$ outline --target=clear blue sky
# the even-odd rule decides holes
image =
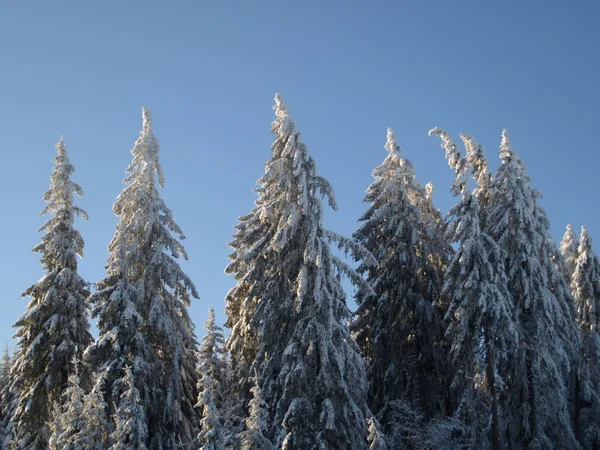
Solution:
[[[6,0],[0,3],[0,151],[2,156],[0,241],[1,287],[0,343],[10,342],[13,324],[28,303],[19,294],[43,275],[38,255],[29,251],[41,238],[36,231],[45,219],[38,216],[53,164],[54,146],[62,133],[76,170],[73,179],[81,184],[86,195],[77,203],[89,212],[89,223],[77,222],[87,244],[79,272],[91,282],[101,278],[116,220],[111,207],[121,188],[131,149],[141,127],[141,105],[152,109],[155,133],[161,143],[166,186],[162,194],[188,238],[184,241],[191,260],[183,266],[195,282],[202,297],[190,310],[200,336],[208,307],[214,305],[219,322],[224,322],[224,297],[234,280],[224,274],[232,231],[238,216],[249,211],[256,196],[251,190],[270,154],[273,95],[281,92],[321,173],[333,183],[341,210],[325,212],[328,227],[349,236],[366,206],[361,203],[374,167],[383,160],[386,127],[393,127],[406,157],[413,161],[421,182],[434,181],[436,205],[445,213],[453,200],[448,191],[451,175],[437,140],[426,136],[432,126],[444,127],[458,139],[459,132],[470,133],[483,143],[495,168],[501,129],[507,128],[551,219],[553,237],[560,239],[569,221],[578,229],[583,223],[600,243],[598,126],[600,98],[599,78],[600,4],[596,1],[434,1],[412,2],[388,1],[234,1],[212,2],[188,1],[65,1],[55,2]]]

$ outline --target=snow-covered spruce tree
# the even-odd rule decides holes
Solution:
[[[242,217],[232,245],[235,251],[227,271],[234,274],[239,283],[227,296],[232,333],[228,343],[233,361],[242,360],[236,367],[237,377],[243,381],[256,371],[263,398],[270,410],[267,436],[275,446],[291,449],[327,448],[331,449],[366,448],[366,408],[365,399],[367,384],[364,364],[344,322],[350,317],[339,276],[345,274],[358,284],[362,280],[356,272],[331,253],[330,242],[374,263],[372,255],[355,242],[325,230],[322,223],[322,202],[318,194],[328,198],[331,207],[336,208],[332,189],[328,182],[316,174],[316,167],[287,112],[281,96],[275,96],[276,119],[271,128],[276,137],[272,147],[273,154],[259,183],[257,206],[248,216]]]
[[[19,395],[19,384],[12,381],[10,369],[12,368],[15,357],[15,354],[9,356],[7,346],[3,358],[3,370],[5,379],[5,383],[1,392],[0,412],[2,417],[0,440],[0,450],[8,450],[15,434],[15,424],[11,420],[17,407]]]
[[[199,367],[201,375],[208,376],[212,381],[212,385],[214,392],[214,398],[215,404],[221,407],[224,399],[223,398],[227,385],[228,363],[226,357],[224,334],[222,328],[216,325],[214,310],[211,306],[208,314],[208,318],[204,325],[206,333],[200,346],[199,354]]]
[[[65,391],[62,401],[62,405],[56,404],[54,416],[49,426],[51,434],[49,440],[49,446],[50,450],[79,450],[84,448],[77,441],[77,437],[82,428],[83,414],[83,402],[84,392],[80,385],[80,379],[77,373],[77,362],[74,362],[75,372],[69,376],[67,389]]]
[[[80,234],[73,226],[76,217],[87,218],[87,214],[74,204],[74,194],[82,196],[82,188],[71,180],[71,175],[75,170],[68,157],[62,136],[56,147],[58,155],[54,159],[55,166],[50,177],[50,187],[43,197],[47,204],[41,215],[49,214],[53,216],[38,230],[45,232],[41,243],[32,249],[41,254],[41,262],[46,274],[37,282],[27,289],[23,295],[31,297],[27,310],[16,322],[18,344],[11,372],[12,382],[19,393],[17,406],[11,419],[15,432],[12,445],[21,449],[47,449],[49,436],[47,424],[51,416],[53,404],[60,401],[68,380],[69,373],[73,370],[72,361],[74,357],[80,358],[93,337],[89,332],[86,283],[77,272],[77,256],[83,256],[84,242]]]
[[[442,275],[451,250],[425,215],[432,216],[431,206],[424,211],[420,208],[430,202],[430,196],[418,183],[411,162],[404,158],[392,130],[388,129],[385,149],[389,152],[383,163],[372,172],[375,180],[367,190],[365,201],[371,204],[360,220],[363,224],[353,236],[374,255],[378,264],[372,268],[363,263],[358,270],[366,274],[371,290],[359,289],[355,297],[359,306],[351,329],[368,364],[369,394],[369,407],[379,417],[387,433],[389,426],[381,414],[390,401],[404,399],[418,408],[429,418],[445,412],[445,352],[442,345],[443,330],[441,305]]]
[[[0,450],[4,450],[8,445],[8,441],[10,440],[10,436],[7,436],[7,423],[10,416],[10,404],[11,406],[13,396],[10,389],[11,385],[10,373],[11,363],[11,358],[7,344],[5,346],[2,357],[0,361]]]
[[[471,193],[467,183],[469,167],[468,160],[463,157],[455,144],[445,131],[435,128],[429,133],[440,137],[450,166],[456,173],[452,188],[453,195],[461,197],[459,203],[450,210],[447,231],[448,240],[457,244],[458,248],[449,265],[444,278],[444,291],[451,300],[445,319],[448,324],[446,336],[450,343],[451,369],[453,377],[450,389],[457,407],[456,415],[471,431],[471,448],[501,450],[503,438],[501,419],[503,411],[498,390],[503,387],[508,376],[508,353],[517,349],[518,339],[503,266],[503,257],[500,247],[480,228],[480,207],[475,193]]]
[[[83,404],[81,429],[78,435],[78,443],[83,449],[90,450],[102,450],[109,447],[109,439],[110,425],[106,415],[106,404],[104,400],[104,391],[102,383],[95,383],[93,389],[83,397]]]
[[[480,221],[484,216],[481,211],[486,209],[489,205],[493,196],[493,179],[489,169],[489,165],[487,159],[483,146],[471,136],[466,134],[460,134],[460,137],[464,144],[466,152],[466,163],[468,166],[476,185],[473,192],[480,206]],[[482,223],[482,227],[486,224]]]
[[[199,450],[225,450],[226,432],[223,426],[223,418],[221,412],[214,403],[217,396],[217,390],[215,387],[215,382],[208,372],[205,372],[200,382],[200,390],[199,399],[196,407],[202,412],[202,417],[200,431],[197,438],[199,447]]]
[[[580,327],[581,341],[581,364],[579,368],[578,399],[578,437],[584,449],[600,449],[600,306],[600,261],[592,248],[592,242],[586,228],[582,227],[580,242],[578,254],[573,272],[572,287],[577,309],[577,321]]]
[[[381,430],[376,418],[372,417],[367,420],[369,434],[367,439],[369,444],[369,450],[387,450],[388,448],[383,432]]]
[[[103,383],[107,392],[108,416],[112,416],[111,404],[116,403],[123,391],[124,367],[131,365],[148,425],[148,448],[153,449],[171,450],[181,444],[189,445],[195,436],[199,419],[194,407],[197,396],[196,381],[196,341],[192,323],[187,311],[191,297],[198,297],[194,285],[175,260],[181,256],[187,259],[187,255],[181,243],[174,235],[184,238],[169,209],[159,195],[157,188],[165,184],[159,160],[159,144],[152,131],[151,112],[143,108],[143,128],[132,150],[133,160],[127,169],[126,186],[116,200],[113,209],[119,219],[114,236],[109,246],[110,256],[107,265],[107,276],[97,284],[98,290],[91,298],[100,333],[98,340],[89,350],[88,358],[100,372],[98,381]]]
[[[121,395],[115,418],[116,426],[111,435],[111,439],[113,443],[109,450],[147,450],[145,443],[148,437],[148,429],[144,409],[141,403],[140,393],[136,387],[134,375],[130,366],[125,369],[125,376],[123,382],[124,391]]]
[[[565,233],[560,244],[560,252],[562,256],[563,264],[561,268],[565,279],[571,285],[576,264],[577,264],[579,242],[574,232],[571,224],[567,224]]]
[[[509,143],[508,134],[504,130],[500,150],[501,165],[496,174],[488,224],[489,233],[503,250],[505,271],[520,340],[518,348],[509,353],[509,366],[511,370],[507,383],[507,411],[506,418],[507,432],[505,440],[511,448],[535,449],[542,448],[578,448],[571,424],[569,392],[571,361],[574,356],[577,337],[573,318],[568,307],[569,300],[564,298],[565,293],[560,283],[565,284],[558,275],[553,260],[547,221],[537,202],[538,195],[531,187],[523,165]]]
[[[0,450],[2,446],[5,435],[6,415],[7,412],[5,406],[8,401],[9,393],[8,388],[10,384],[10,373],[11,361],[8,346],[6,344],[0,362]]]
[[[225,415],[225,397],[227,386],[228,365],[226,360],[224,347],[225,341],[223,331],[215,322],[214,308],[210,308],[207,320],[204,325],[206,333],[199,350],[199,364],[200,378],[198,386],[199,393],[198,402],[196,406],[202,416],[200,432],[198,436],[198,442],[202,450],[213,450],[225,448],[229,435]]]
[[[262,394],[256,377],[253,378],[254,386],[250,389],[253,396],[249,403],[249,408],[248,415],[246,419],[246,429],[240,434],[241,450],[273,450],[275,448],[265,436],[268,426],[268,415],[267,406],[262,398]]]

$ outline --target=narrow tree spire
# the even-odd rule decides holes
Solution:
[[[56,145],[57,156],[53,160],[55,165],[50,178],[50,187],[43,196],[46,206],[40,214],[52,216],[39,230],[45,232],[41,242],[32,250],[41,254],[41,264],[45,272],[43,278],[28,288],[23,295],[31,298],[26,311],[14,325],[18,330],[15,337],[19,340],[11,375],[14,387],[12,392],[18,392],[18,404],[11,420],[16,434],[13,442],[20,442],[21,449],[36,449],[47,448],[49,435],[47,426],[53,403],[59,402],[66,386],[69,374],[73,369],[72,361],[75,357],[80,358],[93,337],[89,332],[86,283],[77,272],[77,256],[83,256],[84,242],[80,234],[73,226],[76,217],[88,218],[84,210],[74,205],[74,195],[83,195],[81,187],[70,179],[75,169],[69,160],[63,137]]]
[[[512,305],[520,338],[520,345],[509,354],[511,374],[508,389],[507,441],[520,448],[533,448],[554,446],[558,448],[578,448],[571,424],[569,399],[571,362],[576,356],[575,348],[578,338],[570,307],[569,293],[564,288],[564,282],[556,271],[548,224],[544,211],[536,202],[540,195],[530,187],[530,179],[526,174],[524,165],[511,146],[508,133],[503,130],[499,154],[501,163],[494,180],[494,192],[487,224],[489,233],[504,251],[504,263]]]
[[[369,392],[368,399],[372,413],[379,417],[387,434],[395,423],[391,419],[389,403],[402,399],[421,409],[428,418],[442,413],[445,381],[444,357],[440,344],[442,340],[441,313],[439,309],[443,269],[451,249],[441,241],[442,236],[434,228],[434,209],[426,190],[418,184],[412,163],[403,156],[392,130],[388,128],[385,148],[388,153],[383,162],[372,171],[374,180],[368,188],[364,201],[369,203],[368,210],[359,218],[360,226],[353,237],[372,252],[378,262],[375,266],[363,264],[357,269],[366,275],[370,289],[357,289],[356,298],[358,306],[351,330],[368,365]]]
[[[563,261],[563,265],[561,269],[566,281],[570,284],[572,282],[573,276],[577,262],[579,242],[572,228],[571,224],[567,224],[565,233],[560,244],[560,251]]]
[[[154,448],[173,449],[182,441],[186,446],[195,438],[199,419],[194,407],[197,396],[196,377],[196,339],[193,325],[187,310],[192,297],[197,298],[198,294],[192,281],[182,270],[177,261],[179,257],[187,259],[187,254],[181,242],[185,237],[158,191],[165,183],[159,159],[160,145],[153,133],[150,111],[144,108],[142,130],[131,151],[133,158],[126,171],[125,187],[116,199],[113,209],[119,219],[114,236],[109,246],[110,255],[107,265],[107,276],[97,284],[99,289],[90,300],[95,304],[94,313],[98,318],[99,338],[89,350],[88,357],[100,373],[98,382],[102,382],[110,399],[108,416],[113,417],[112,405],[119,403],[125,381],[125,367],[133,366],[136,386],[148,425],[148,446]]]
[[[115,418],[116,426],[110,437],[113,443],[109,450],[147,450],[146,442],[148,435],[148,429],[144,409],[141,403],[140,394],[136,386],[134,375],[131,367],[127,367],[125,371],[124,383],[123,384],[124,391],[121,395]]]
[[[250,214],[241,218],[232,245],[234,251],[227,271],[234,274],[238,283],[227,295],[229,323],[233,328],[228,344],[234,361],[244,361],[234,369],[246,405],[249,400],[249,376],[255,369],[269,412],[268,437],[276,447],[292,445],[296,448],[310,448],[320,446],[332,448],[364,448],[366,444],[365,396],[367,384],[362,359],[343,322],[350,317],[339,276],[345,274],[356,283],[360,283],[360,276],[331,252],[330,243],[338,244],[341,249],[374,262],[372,256],[359,245],[323,228],[321,196],[326,198],[333,209],[337,208],[330,184],[317,174],[315,162],[310,156],[280,96],[276,94],[274,107],[276,118],[271,127],[275,137],[270,158],[259,182],[257,205]]]
[[[584,448],[600,448],[600,423],[598,419],[600,415],[600,261],[592,248],[592,241],[586,227],[582,227],[579,247],[571,284],[577,310],[577,321],[579,325],[582,344],[580,348],[581,364],[579,368],[578,401],[578,427],[580,442]]]
[[[461,199],[448,213],[447,238],[459,246],[447,269],[444,281],[444,291],[451,299],[445,319],[448,324],[446,336],[450,343],[451,368],[453,375],[450,390],[457,407],[456,416],[472,430],[471,438],[473,447],[501,449],[502,429],[500,419],[503,415],[498,388],[503,386],[508,375],[506,370],[509,351],[517,345],[518,341],[500,248],[480,226],[480,206],[475,193],[471,193],[466,183],[460,188],[464,175],[471,167],[468,160],[461,155],[445,132],[439,132],[449,165],[455,170],[456,179],[452,185],[457,196],[460,191]]]

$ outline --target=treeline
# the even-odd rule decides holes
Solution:
[[[237,281],[226,297],[227,339],[210,310],[203,340],[198,343],[187,309],[197,289],[176,261],[188,257],[180,241],[185,237],[157,189],[163,185],[158,142],[153,134],[150,111],[143,109],[143,128],[133,148],[124,188],[112,207],[118,219],[104,278],[90,286],[76,271],[85,244],[73,222],[88,215],[73,202],[83,189],[70,179],[74,170],[61,137],[43,213],[48,215],[42,240],[33,250],[40,253],[45,275],[22,294],[32,299],[16,324],[18,345],[12,357],[6,350],[0,366],[0,432],[2,449],[140,449],[161,450],[184,449],[302,450],[307,449],[600,449],[600,265],[585,227],[578,239],[569,225],[559,248],[550,237],[548,219],[506,132],[502,133],[499,170],[492,175],[482,146],[464,134],[460,148],[445,131],[435,128],[429,134],[439,137],[454,178],[451,189],[458,202],[444,219],[432,202],[433,185],[421,186],[390,129],[387,135],[387,157],[375,170],[365,200],[368,205],[352,238],[343,237],[323,227],[324,202],[337,209],[332,186],[321,177],[279,95],[275,96],[272,154],[258,183],[256,205],[236,223],[227,270]],[[356,285],[357,312],[348,310],[342,276]],[[357,270],[345,262],[333,248],[357,261]],[[97,320],[98,339],[91,336],[89,318]]]

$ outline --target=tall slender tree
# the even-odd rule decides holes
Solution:
[[[577,309],[577,321],[580,327],[581,341],[581,364],[579,372],[578,400],[578,427],[580,442],[585,449],[600,449],[600,303],[600,261],[592,248],[592,241],[586,228],[582,227],[580,243],[573,273],[572,287]]]
[[[378,264],[372,268],[363,263],[358,270],[365,273],[371,289],[358,289],[356,299],[359,306],[351,329],[368,364],[370,409],[381,418],[385,429],[390,426],[381,415],[390,401],[405,399],[420,409],[429,418],[445,411],[444,389],[446,372],[443,361],[441,298],[443,272],[451,250],[432,224],[433,210],[429,207],[430,195],[418,182],[411,162],[404,158],[392,130],[388,129],[385,148],[389,154],[373,173],[374,181],[368,189],[365,201],[371,204],[360,220],[363,224],[353,236],[376,256]]]
[[[217,392],[215,388],[215,382],[207,372],[205,372],[200,382],[200,390],[199,399],[196,407],[200,409],[203,417],[200,423],[200,431],[197,438],[199,446],[199,450],[224,450],[226,447],[226,431],[223,425],[223,417],[221,412],[214,403],[217,397]]]
[[[81,430],[78,437],[78,441],[85,450],[102,450],[109,447],[109,442],[110,424],[106,415],[106,404],[104,400],[104,391],[102,383],[95,383],[92,390],[83,397],[83,404]]]
[[[571,224],[567,224],[565,233],[560,244],[560,251],[564,263],[561,268],[564,276],[568,283],[571,285],[577,262],[579,242],[574,232]]]
[[[271,128],[276,137],[272,147],[273,154],[259,183],[257,207],[248,215],[242,218],[233,244],[234,252],[228,271],[235,274],[238,284],[227,296],[232,329],[229,344],[233,360],[244,359],[244,364],[237,367],[238,376],[247,377],[256,370],[263,398],[270,409],[268,437],[274,445],[290,449],[315,448],[366,448],[366,408],[365,399],[367,384],[364,364],[344,322],[350,317],[339,276],[343,273],[359,284],[361,277],[331,252],[330,243],[335,243],[344,250],[373,261],[372,255],[353,241],[326,230],[322,223],[322,203],[319,195],[326,197],[333,208],[337,209],[330,184],[317,174],[315,163],[306,150],[281,98],[278,94],[275,98],[276,119]],[[241,330],[241,323],[252,330]],[[238,369],[248,370],[245,375]]]
[[[225,392],[227,388],[228,364],[226,357],[225,341],[223,329],[217,325],[214,312],[214,308],[210,307],[207,320],[204,324],[204,328],[206,333],[200,346],[199,355],[199,367],[201,375],[207,375],[212,381],[212,388],[215,392],[215,398],[213,399],[220,408],[223,403]]]
[[[248,415],[246,419],[246,429],[240,434],[241,450],[273,450],[275,448],[265,436],[268,426],[268,417],[267,406],[263,398],[256,377],[252,378],[255,384],[250,391],[253,395],[252,399],[249,403],[249,408]]]
[[[230,433],[226,428],[226,420],[224,412],[224,397],[226,393],[227,385],[228,366],[225,357],[223,329],[216,325],[214,309],[210,307],[207,321],[203,324],[206,332],[199,350],[199,369],[200,373],[198,402],[196,405],[203,417],[200,423],[201,427],[198,437],[199,445],[202,450],[215,450],[224,449]]]
[[[520,346],[510,354],[509,366],[511,370],[507,392],[509,413],[506,441],[514,448],[578,448],[572,427],[569,400],[569,385],[571,365],[577,338],[572,317],[561,281],[556,275],[546,217],[537,203],[538,194],[532,190],[523,164],[510,145],[508,134],[504,130],[500,150],[501,165],[496,175],[488,225],[489,232],[504,251],[504,265],[520,340]]]
[[[47,449],[49,434],[47,423],[50,419],[53,403],[59,402],[66,387],[69,374],[73,369],[72,361],[74,357],[80,358],[84,350],[92,340],[89,330],[86,283],[77,271],[77,256],[83,256],[84,241],[73,225],[76,217],[88,218],[86,212],[74,204],[74,195],[83,195],[81,187],[70,179],[75,169],[69,159],[62,136],[56,147],[57,155],[54,159],[55,166],[50,177],[50,187],[43,197],[47,205],[40,214],[52,216],[39,230],[45,232],[41,243],[32,249],[41,254],[41,264],[46,274],[22,294],[31,298],[26,311],[14,325],[18,330],[15,336],[18,340],[15,358],[11,370],[11,379],[14,386],[13,392],[18,392],[18,402],[11,420],[15,433],[12,446],[21,449]]]
[[[195,436],[199,419],[193,405],[197,397],[196,378],[196,341],[192,322],[187,311],[191,297],[199,297],[194,284],[176,262],[179,257],[188,258],[180,240],[184,237],[171,212],[159,195],[158,188],[165,184],[159,157],[160,146],[152,131],[151,112],[143,108],[143,128],[132,150],[133,160],[127,169],[126,186],[115,201],[114,212],[119,218],[115,234],[109,246],[110,255],[107,266],[107,276],[98,283],[98,290],[92,298],[100,332],[99,340],[90,348],[88,356],[101,373],[99,379],[107,390],[107,403],[116,403],[124,389],[125,366],[131,365],[136,385],[148,424],[148,448],[166,450],[189,444]]]
[[[10,374],[11,360],[8,345],[5,345],[2,357],[0,361],[0,450],[4,449],[4,443],[6,436],[6,428],[8,415],[8,409],[7,407],[10,402]]]
[[[446,336],[450,342],[451,367],[454,375],[450,387],[458,408],[456,413],[461,422],[472,430],[471,439],[473,448],[501,450],[503,438],[501,421],[502,411],[499,389],[503,387],[508,377],[508,353],[518,347],[518,338],[504,272],[502,253],[498,245],[480,227],[480,208],[476,193],[470,192],[467,182],[467,173],[470,169],[468,159],[464,159],[453,140],[443,130],[434,129],[429,133],[440,137],[450,166],[455,169],[456,175],[452,188],[454,195],[461,196],[459,203],[450,210],[447,231],[448,239],[459,246],[445,274],[444,292],[450,297],[450,305],[445,317],[448,324]],[[480,195],[485,202],[484,190],[480,190]]]
[[[84,392],[80,385],[80,379],[77,373],[77,362],[75,362],[75,372],[69,376],[67,389],[65,391],[62,401],[62,405],[56,404],[55,413],[52,421],[50,425],[50,429],[52,433],[49,440],[49,446],[51,450],[80,450],[82,447],[78,441],[79,434],[82,428],[83,416],[83,402]]]
[[[111,438],[113,443],[109,450],[147,450],[145,443],[147,441],[148,429],[144,409],[141,403],[140,394],[136,387],[133,371],[129,366],[125,369],[124,388],[115,416],[116,427],[112,433]]]

